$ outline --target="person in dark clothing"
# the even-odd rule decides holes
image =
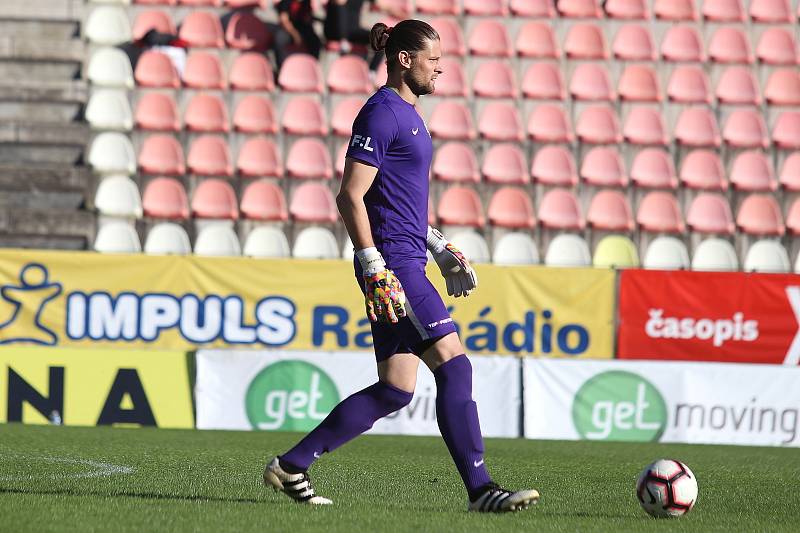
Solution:
[[[350,53],[352,43],[367,46],[370,42],[370,31],[361,26],[361,18],[362,10],[365,0],[329,0],[327,4],[324,26],[324,35],[327,41],[341,41],[341,52]],[[384,61],[385,55],[383,51],[377,51],[372,57],[369,67],[371,71],[375,71],[379,65]],[[404,19],[407,14],[398,10],[384,9],[379,9],[396,18]],[[366,0],[370,3],[372,8],[376,9],[376,0]]]
[[[273,34],[273,47],[276,57],[278,70],[286,58],[291,52],[290,45],[305,46],[307,52],[315,57],[319,58],[321,47],[321,41],[313,29],[313,16],[311,0],[282,0],[274,6],[279,15],[279,24],[268,26]]]

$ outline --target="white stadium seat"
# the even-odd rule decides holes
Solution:
[[[726,240],[719,238],[707,238],[698,245],[694,252],[692,260],[692,270],[720,271],[735,271],[739,269],[739,264],[737,256],[732,244]]]
[[[479,234],[473,231],[468,230],[457,233],[449,239],[465,256],[471,263],[489,263],[491,259],[488,245],[483,237]]]
[[[153,255],[187,255],[191,253],[191,245],[188,235],[183,227],[174,223],[165,222],[158,224],[151,228],[146,238],[144,249],[145,253]]]
[[[97,130],[131,131],[133,127],[133,116],[125,90],[102,89],[94,91],[87,105],[85,112],[85,117],[92,129]]]
[[[287,238],[283,232],[278,228],[270,226],[259,226],[250,231],[244,244],[243,255],[260,258],[286,258],[290,256],[290,250]]]
[[[200,230],[197,236],[194,248],[195,255],[214,256],[241,256],[241,246],[235,232],[228,224],[207,224]]]
[[[786,273],[790,272],[790,261],[786,250],[780,242],[773,240],[764,239],[753,243],[749,248],[744,261],[744,270],[750,272],[763,272]]]
[[[526,265],[539,263],[539,254],[536,245],[531,236],[525,233],[517,232],[504,234],[498,241],[495,246],[493,256],[493,263],[500,265]]]
[[[102,45],[109,45],[113,46],[128,42],[132,40],[131,25],[125,9],[121,6],[109,5],[102,5],[96,7],[91,11],[84,24],[85,37],[93,44]]]
[[[133,73],[130,61],[128,57],[122,50],[115,48],[108,47],[96,50],[91,57],[87,69],[87,78],[94,86],[114,87],[130,89],[134,88],[134,80]]]
[[[137,253],[141,252],[141,245],[138,235],[132,225],[124,221],[113,221],[101,226],[97,233],[94,245],[95,251],[106,253]]]
[[[95,195],[94,204],[101,215],[121,217],[141,218],[143,213],[141,197],[136,183],[129,177],[125,175],[114,175],[103,178],[100,182]]]
[[[355,258],[354,257],[355,253],[353,245],[349,235],[345,239],[344,245],[342,249],[342,258],[351,261]]]
[[[689,269],[690,264],[688,251],[685,244],[678,238],[667,236],[661,236],[656,238],[648,245],[643,262],[644,268],[652,269],[671,270]]]
[[[136,170],[136,160],[134,150],[131,141],[124,134],[117,132],[105,132],[100,134],[95,138],[89,151],[88,161],[97,174],[118,174],[133,175]]]
[[[563,267],[581,267],[592,265],[592,260],[588,245],[582,237],[572,234],[561,234],[552,239],[548,247],[545,257],[545,264],[548,266]]]
[[[320,227],[307,227],[300,231],[295,240],[292,254],[294,258],[311,259],[335,259],[339,258],[339,247],[333,234],[330,230]]]

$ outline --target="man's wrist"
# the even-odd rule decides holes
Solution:
[[[435,228],[428,226],[428,230],[426,240],[426,244],[428,249],[433,253],[441,253],[449,241]]]
[[[359,261],[364,275],[371,275],[386,269],[385,261],[376,247],[369,247],[354,252]]]

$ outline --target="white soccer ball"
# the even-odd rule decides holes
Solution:
[[[636,489],[637,497],[643,509],[652,516],[659,518],[678,517],[688,513],[693,507],[698,497],[698,487],[696,479],[691,470],[684,464],[678,461],[669,459],[660,459],[646,467],[639,476]]]

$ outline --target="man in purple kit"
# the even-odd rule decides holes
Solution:
[[[477,277],[465,257],[436,230],[428,226],[429,171],[433,152],[432,142],[424,122],[414,107],[419,96],[432,93],[436,78],[442,71],[438,64],[441,52],[439,35],[429,24],[416,20],[404,20],[391,29],[379,22],[371,30],[371,44],[376,51],[386,50],[388,82],[367,101],[354,122],[341,189],[336,202],[354,246],[356,276],[365,298],[372,329],[379,381],[343,400],[321,423],[288,452],[271,460],[264,471],[264,482],[299,502],[328,505],[332,501],[316,494],[306,471],[322,453],[330,452],[371,428],[375,421],[408,405],[412,398],[420,359],[433,371],[437,387],[436,411],[439,429],[467,489],[470,511],[500,512],[521,510],[540,499],[537,490],[508,491],[493,483],[485,467],[477,407],[472,398],[472,367],[443,301],[424,273],[429,249],[443,274],[450,296],[467,296],[477,286]]]

